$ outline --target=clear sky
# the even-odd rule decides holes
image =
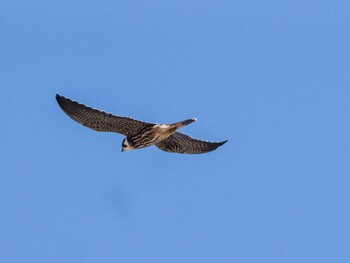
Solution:
[[[305,262],[349,262],[350,254],[350,83],[350,1],[248,1],[194,1],[190,0],[166,1],[113,1],[23,1],[5,0],[0,2],[0,92],[1,96],[0,199],[0,262],[85,262],[160,263]],[[201,155],[182,155],[163,152],[154,147],[121,153],[123,135],[95,132],[76,123],[63,113],[55,101],[56,93],[109,112],[151,122],[168,123],[196,117],[198,121],[184,128],[184,132],[201,139],[216,141],[228,139],[228,143],[214,152]]]

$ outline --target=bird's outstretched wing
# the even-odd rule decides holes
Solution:
[[[182,153],[193,154],[197,154],[204,153],[212,151],[216,149],[228,141],[216,142],[211,142],[195,139],[183,133],[175,132],[174,134],[154,145],[160,149],[167,152]]]
[[[59,105],[64,112],[70,117],[77,122],[85,126],[97,131],[106,132],[115,132],[123,134],[129,136],[135,134],[146,127],[155,125],[156,124],[139,121],[128,117],[117,116],[84,105],[77,102],[64,97],[57,94],[56,99]]]

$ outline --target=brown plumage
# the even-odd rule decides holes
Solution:
[[[160,149],[167,152],[195,154],[211,152],[228,141],[216,142],[211,142],[195,139],[185,134],[177,132],[177,130],[197,120],[194,118],[179,122],[170,124],[158,124],[145,122],[126,117],[117,116],[106,112],[89,107],[77,102],[56,94],[56,99],[62,110],[70,117],[77,122],[96,131],[107,132],[114,132],[123,134],[127,136],[123,141],[122,150],[132,150],[146,147],[154,144]]]

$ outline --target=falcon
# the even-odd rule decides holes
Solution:
[[[158,124],[141,121],[127,117],[118,116],[90,107],[56,94],[56,100],[61,108],[70,118],[83,125],[96,131],[105,132],[114,132],[122,134],[126,136],[122,143],[122,151],[138,149],[154,145],[160,149],[167,152],[193,154],[207,153],[216,149],[220,146],[227,142],[227,140],[219,142],[211,142],[195,139],[183,133],[177,132],[177,130],[195,121],[195,118],[188,119],[183,121],[169,124]]]

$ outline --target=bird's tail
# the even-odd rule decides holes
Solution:
[[[190,118],[192,119],[188,119],[180,122],[170,124],[170,126],[175,127],[177,128],[175,129],[178,129],[185,126],[190,124],[191,123],[196,121],[198,119],[194,118]]]

